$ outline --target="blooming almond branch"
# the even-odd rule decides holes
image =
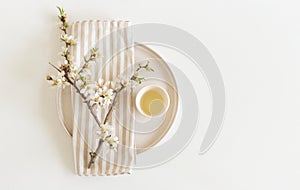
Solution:
[[[108,122],[117,99],[119,93],[127,87],[133,87],[133,83],[141,84],[144,79],[143,77],[139,77],[139,71],[143,69],[147,71],[154,71],[149,65],[149,61],[144,65],[139,64],[138,68],[134,72],[130,79],[128,80],[104,81],[102,78],[95,82],[91,82],[91,77],[90,64],[95,63],[98,57],[99,57],[98,48],[92,48],[88,57],[84,57],[84,63],[80,69],[76,67],[73,62],[73,58],[70,51],[71,48],[76,45],[76,41],[72,36],[67,33],[68,26],[67,19],[67,15],[63,8],[57,7],[59,13],[58,17],[61,23],[59,29],[63,32],[59,39],[65,44],[62,48],[61,56],[63,57],[63,63],[58,66],[48,63],[59,73],[55,76],[47,75],[46,80],[50,82],[53,87],[55,86],[64,88],[67,85],[71,85],[79,95],[93,117],[99,129],[97,132],[97,137],[99,138],[98,145],[95,151],[90,152],[91,158],[87,168],[90,168],[99,154],[103,143],[105,143],[113,150],[117,150],[117,146],[119,142],[118,137],[114,135],[114,126],[109,125]],[[108,112],[106,114],[103,122],[102,123],[98,117],[98,111],[104,108],[108,108]]]

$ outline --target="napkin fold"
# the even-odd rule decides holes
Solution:
[[[72,93],[74,114],[73,139],[73,147],[75,170],[78,175],[95,176],[114,175],[130,173],[135,160],[134,137],[133,131],[134,127],[133,117],[134,113],[132,97],[132,92],[130,88],[126,88],[123,93],[119,94],[117,101],[116,107],[113,111],[109,124],[115,127],[115,133],[119,138],[120,142],[116,151],[109,150],[104,143],[101,149],[101,153],[96,160],[91,169],[87,169],[90,158],[89,152],[94,151],[98,144],[98,140],[96,132],[99,128],[94,120],[87,107],[82,101],[79,95],[73,91]],[[132,33],[130,29],[130,22],[126,21],[111,21],[92,20],[88,21],[81,21],[73,23],[71,34],[77,41],[77,45],[71,50],[74,57],[74,64],[80,67],[83,63],[83,58],[87,55],[91,48],[99,48],[101,59],[96,65],[91,64],[91,81],[97,81],[99,77],[106,80],[113,80],[121,74],[128,77],[132,71],[131,67],[134,63],[134,53]],[[104,109],[99,112],[99,118],[103,121],[108,109]]]

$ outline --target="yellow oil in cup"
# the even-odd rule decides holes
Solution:
[[[156,116],[160,114],[164,111],[165,106],[164,99],[160,93],[156,90],[155,89],[151,89],[143,94],[141,98],[140,105],[141,108],[144,113],[149,116]]]
[[[156,85],[148,85],[143,87],[137,92],[136,97],[135,104],[138,111],[141,115],[148,117],[157,117],[163,115],[167,111],[169,107],[170,101],[168,93],[163,87]]]

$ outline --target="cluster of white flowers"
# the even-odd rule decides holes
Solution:
[[[105,82],[104,81],[103,79],[99,79],[96,83],[90,83],[90,77],[91,71],[87,68],[85,68],[78,74],[76,82],[76,85],[79,89],[81,94],[83,94],[86,99],[90,104],[90,105],[94,107],[98,110],[101,108],[106,108],[113,103],[112,102],[112,101],[114,97],[114,91],[111,84],[113,84],[109,81]]]
[[[62,46],[62,51],[60,53],[61,56],[65,58],[64,64],[71,64],[69,63],[73,64],[73,57],[70,52],[70,47],[66,47]]]
[[[100,126],[100,130],[98,131],[97,132],[98,137],[100,138],[109,145],[110,149],[117,151],[115,150],[117,150],[117,146],[119,142],[119,141],[118,137],[114,135],[114,128],[110,125],[105,124],[101,124]]]
[[[111,104],[114,97],[114,91],[111,87],[110,85],[111,83],[110,81],[104,82],[104,80],[100,78],[94,86],[94,94],[91,94],[90,98],[91,102],[90,100],[91,105],[99,105],[103,108],[108,106]]]
[[[51,82],[51,86],[63,87],[63,88],[67,85],[69,84],[66,79],[65,76],[65,72],[63,71],[59,73],[56,77],[48,75],[47,78],[47,80]]]
[[[70,70],[69,75],[72,80],[75,80],[77,76],[79,71],[77,66],[76,66],[73,64],[70,65]]]
[[[62,34],[60,38],[61,40],[69,45],[75,45],[76,43],[76,41],[75,41],[73,36],[66,34]]]

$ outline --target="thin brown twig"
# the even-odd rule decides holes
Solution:
[[[59,72],[61,72],[61,70],[50,62],[48,63]]]

